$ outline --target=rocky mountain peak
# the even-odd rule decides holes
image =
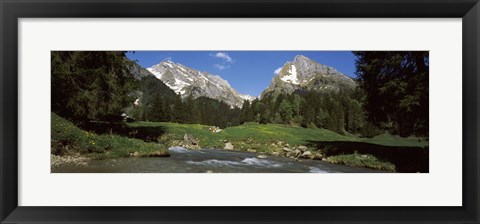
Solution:
[[[314,61],[309,58],[302,55],[296,55],[293,61],[286,62],[279,72],[272,80],[270,86],[261,94],[263,96],[268,93],[272,93],[275,95],[281,92],[290,93],[296,90],[316,90],[339,89],[342,87],[354,87],[355,83],[351,78],[341,73],[334,68]]]
[[[295,62],[310,61],[312,60],[308,58],[303,55],[296,55],[294,59]]]
[[[170,60],[165,60],[146,69],[149,71],[178,94],[184,97],[192,96],[194,98],[202,97],[203,96],[222,101],[232,106],[241,107],[244,100],[249,100],[255,98],[250,96],[241,94],[231,87],[228,82],[219,76],[196,70]]]

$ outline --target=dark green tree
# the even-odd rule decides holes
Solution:
[[[370,51],[368,52],[353,52],[357,56],[356,65],[356,72],[360,86],[366,94],[365,107],[369,121],[376,125],[388,130],[393,133],[405,136],[412,135],[419,135],[428,136],[428,97],[429,53],[424,51]]]
[[[282,100],[279,107],[279,112],[283,123],[288,124],[291,122],[293,114],[293,109],[291,103],[287,100]]]
[[[64,117],[79,121],[99,120],[112,122],[118,120],[124,109],[134,101],[130,93],[138,87],[138,83],[130,73],[128,69],[128,63],[132,63],[126,59],[125,52],[105,51],[51,51],[51,58],[52,111]]]

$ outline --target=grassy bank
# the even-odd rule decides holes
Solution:
[[[427,140],[423,138],[411,137],[402,137],[385,134],[381,134],[381,135],[374,136],[373,138],[362,138],[361,141],[368,143],[386,146],[411,147],[428,147],[428,142]]]
[[[235,150],[254,150],[258,152],[274,152],[280,150],[285,146],[294,147],[302,145],[306,145],[311,141],[319,140],[324,141],[358,141],[358,138],[343,136],[325,129],[311,129],[274,124],[268,124],[248,123],[238,126],[230,127],[225,129],[220,132],[216,133],[209,131],[210,126],[195,124],[182,124],[166,122],[136,122],[128,124],[133,127],[157,127],[162,129],[166,133],[158,140],[169,146],[174,146],[184,143],[185,134],[191,135],[200,146],[206,148],[224,148],[226,142],[232,144]]]
[[[382,161],[375,157],[375,156],[368,154],[361,154],[355,153],[353,154],[347,154],[331,156],[326,158],[325,161],[337,164],[341,164],[349,166],[362,167],[370,168],[380,170],[392,171],[396,171],[396,169],[395,165],[389,162]]]
[[[312,129],[274,124],[247,123],[242,125],[227,128],[217,133],[209,132],[209,126],[194,124],[182,124],[166,122],[135,122],[128,125],[134,128],[159,128],[165,133],[157,140],[168,146],[184,146],[188,148],[225,148],[234,150],[249,151],[288,157],[304,159],[322,159],[329,162],[354,166],[365,167],[382,170],[408,172],[428,172],[428,141],[416,138],[402,138],[390,135],[380,135],[373,138],[362,138],[352,135],[341,135],[325,129]],[[305,149],[300,151],[301,146]]]
[[[141,140],[124,137],[116,135],[98,135],[91,132],[85,131],[77,127],[71,122],[51,112],[51,154],[58,156],[70,156],[74,155],[97,159],[110,158],[116,158],[134,156],[142,157],[159,156],[168,156],[168,149],[164,146],[154,143],[147,143]]]

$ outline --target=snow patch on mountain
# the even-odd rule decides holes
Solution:
[[[172,68],[173,68],[173,65],[171,63],[173,62],[169,61],[166,61],[164,64],[169,67]]]
[[[297,70],[295,66],[296,65],[291,65],[290,69],[286,72],[290,73],[290,75],[286,75],[282,77],[281,78],[282,81],[287,82],[298,85],[299,84],[297,74]]]
[[[151,67],[152,68],[147,68],[147,70],[153,74],[153,75],[159,79],[162,79],[163,72],[162,74],[160,71],[156,70]]]
[[[250,95],[248,95],[240,94],[240,97],[245,100],[252,102],[254,100],[258,98]]]
[[[184,72],[188,72],[182,67],[184,66],[179,66],[179,69],[183,71]]]

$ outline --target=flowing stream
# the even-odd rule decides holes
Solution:
[[[268,156],[265,158],[257,158],[261,154],[255,153],[213,149],[191,150],[180,147],[173,147],[169,149],[171,157],[131,158],[96,160],[90,161],[87,166],[81,166],[70,164],[64,164],[53,169],[52,172],[57,173],[339,173],[350,173],[355,172],[359,173],[376,172],[380,172],[375,170],[364,168],[351,167],[342,165],[338,165],[318,160],[298,160],[273,156]]]

